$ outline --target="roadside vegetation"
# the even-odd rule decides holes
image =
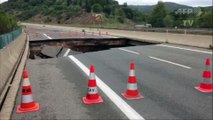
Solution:
[[[17,29],[18,25],[17,27],[17,23],[15,17],[7,14],[4,12],[0,11],[0,35],[6,33],[10,32],[16,29]]]
[[[212,19],[212,7],[200,8],[193,9],[193,12],[191,13],[177,13],[177,10],[171,10],[166,7],[163,2],[158,2],[153,11],[149,15],[148,14],[149,18],[148,22],[152,24],[155,27],[175,27],[173,26],[189,28],[191,27],[194,28],[213,28]],[[185,24],[184,22],[185,20]]]
[[[40,23],[61,24],[68,24],[90,26],[95,26],[114,27],[120,26],[125,27],[133,26],[137,24],[150,24],[154,27],[163,27],[172,28],[176,27],[181,28],[212,28],[212,7],[208,7],[202,8],[200,13],[186,14],[176,14],[175,10],[168,9],[163,2],[158,2],[158,3],[151,12],[146,12],[131,8],[125,2],[123,5],[119,5],[117,1],[113,0],[9,0],[9,1],[1,5],[0,6],[4,11],[15,15],[19,21],[24,21]],[[95,15],[100,13],[104,18],[100,20],[96,20]],[[182,21],[185,20],[185,23]]]

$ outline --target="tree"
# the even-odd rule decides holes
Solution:
[[[119,22],[124,23],[124,19],[126,18],[125,14],[122,8],[117,9],[115,11],[115,15],[117,18]]]
[[[138,10],[134,10],[132,11],[133,13],[133,20],[138,23],[143,24],[147,22],[147,18],[149,17],[142,12]]]
[[[212,15],[213,17],[212,9],[211,9],[206,12],[204,12],[198,20],[198,23],[200,27],[209,28],[213,28],[213,24],[212,19],[213,21]]]
[[[99,13],[102,12],[102,8],[103,9],[101,5],[97,3],[93,5],[92,8],[93,12]]]
[[[127,7],[124,7],[122,8],[124,12],[126,17],[129,19],[133,19],[133,10],[131,8]]]
[[[111,15],[112,11],[112,7],[108,5],[106,5],[103,10],[103,11],[107,16]]]
[[[2,34],[12,31],[17,28],[17,26],[16,19],[12,16],[5,13],[1,11],[0,12],[0,34]]]
[[[152,26],[157,27],[164,27],[163,19],[166,17],[167,13],[166,7],[165,6],[163,2],[159,1],[157,5],[155,7],[151,14],[150,24],[151,22]]]
[[[167,15],[163,20],[164,26],[167,27],[173,27],[173,23],[174,21],[172,17],[173,16]]]

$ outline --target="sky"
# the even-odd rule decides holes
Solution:
[[[173,2],[177,3],[191,6],[195,7],[200,6],[212,6],[212,0],[162,0],[160,1],[167,2]],[[118,4],[124,4],[122,3],[127,2],[128,5],[151,5],[158,4],[156,3],[160,0],[116,0],[120,3]]]
[[[173,2],[177,3],[191,6],[195,7],[200,6],[212,6],[212,0],[162,0],[160,1],[167,2]],[[158,4],[156,3],[160,0],[115,0],[119,2],[119,4],[124,4],[122,3],[127,2],[128,5],[151,5]],[[0,0],[0,4],[1,3],[3,2],[8,0]]]
[[[0,0],[0,3],[7,1],[8,0]]]

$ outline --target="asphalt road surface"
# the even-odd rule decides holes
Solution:
[[[30,34],[29,35],[31,41],[38,40],[54,39],[69,38],[94,38],[107,37],[111,37],[113,36],[109,36],[107,32],[103,33],[103,32],[96,31],[96,32],[87,31],[83,29],[81,30],[78,29],[74,30],[73,29],[67,30],[68,29],[64,30],[61,30],[53,28],[40,27],[36,26],[27,26],[26,28],[26,32]]]
[[[19,92],[13,114],[11,119],[95,119],[125,119],[129,118],[148,119],[212,119],[212,93],[201,93],[194,89],[202,80],[202,73],[205,69],[205,61],[208,56],[212,60],[212,52],[209,50],[198,48],[165,44],[138,46],[119,48],[114,48],[109,50],[73,55],[70,52],[60,58],[36,60],[28,60],[27,62],[26,69],[29,70],[31,84],[33,88],[33,92],[34,100],[41,104],[41,110],[37,112],[24,114],[15,114],[16,108],[21,103],[21,90]],[[104,103],[93,105],[84,105],[81,100],[86,94],[88,75],[88,69],[91,64],[95,65],[96,71],[96,76],[100,95],[104,98]],[[145,97],[139,100],[127,100],[123,98],[121,94],[125,91],[127,83],[129,69],[129,65],[132,60],[135,63],[138,88],[139,92]],[[31,28],[31,40],[36,40],[35,34],[40,28]],[[51,39],[59,37],[57,34],[43,35],[41,39]],[[54,31],[46,29],[39,30],[40,33],[47,32],[54,33]],[[55,31],[62,32],[64,30],[56,30]]]

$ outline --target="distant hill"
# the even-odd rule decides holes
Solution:
[[[133,9],[137,9],[144,12],[144,13],[148,13],[152,12],[152,11],[155,7],[157,5],[130,5],[129,7]],[[184,9],[182,8],[188,9],[193,8],[193,7],[185,5],[175,3],[171,2],[164,2],[166,7],[171,10]]]

